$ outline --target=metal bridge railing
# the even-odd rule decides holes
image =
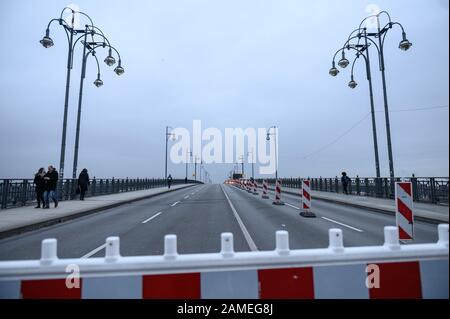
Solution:
[[[393,199],[395,194],[395,181],[411,181],[413,186],[413,195],[414,201],[419,202],[449,205],[449,177],[416,177],[396,178],[393,180],[389,178],[358,177],[352,178],[348,186],[348,190],[349,194],[353,195],[383,198],[389,198]],[[315,191],[331,192],[338,193],[343,193],[342,184],[339,177],[330,178],[308,178],[311,182],[311,189]],[[284,187],[297,188],[301,188],[301,181],[305,178],[281,178],[280,181]],[[274,185],[276,179],[268,179],[269,184]],[[256,180],[261,183],[262,179]]]
[[[149,189],[159,187],[163,187],[167,185],[165,179],[144,178],[128,179],[99,179],[93,178],[84,197],[89,197],[141,190]],[[36,203],[35,185],[33,183],[33,179],[0,179],[0,209],[30,205]],[[69,200],[76,199],[77,179],[64,179],[61,187],[62,191],[58,195],[59,200]],[[185,179],[174,179],[171,185],[184,184]],[[188,179],[188,183],[200,183],[200,182]]]

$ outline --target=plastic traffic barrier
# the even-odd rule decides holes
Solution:
[[[301,190],[302,196],[302,209],[300,213],[301,216],[306,217],[316,217],[316,214],[312,212],[311,202],[312,200],[311,192],[310,187],[310,181],[308,180],[302,180],[302,186]]]
[[[164,239],[164,255],[124,257],[120,253],[120,241],[118,237],[106,238],[105,258],[61,259],[57,257],[57,239],[47,239],[43,240],[40,260],[0,261],[0,298],[176,298],[180,299],[237,298],[355,298],[359,299],[398,298],[449,298],[449,247],[448,224],[438,226],[438,243],[400,245],[397,226],[384,227],[385,242],[382,246],[344,247],[342,230],[338,229],[329,229],[329,244],[328,248],[293,250],[289,249],[289,236],[287,231],[277,231],[275,249],[271,251],[235,252],[232,233],[222,233],[221,238],[221,249],[220,253],[194,254],[177,254],[177,236],[167,234]]]
[[[408,241],[414,239],[414,226],[412,184],[411,182],[396,182],[395,185],[396,216],[396,223],[399,230],[399,236],[400,240],[404,241]]]
[[[263,187],[262,198],[265,199],[269,199],[268,190],[268,182],[267,180],[263,180]]]
[[[281,182],[278,180],[276,180],[275,195],[275,200],[273,202],[274,205],[284,205],[284,202],[281,201]]]

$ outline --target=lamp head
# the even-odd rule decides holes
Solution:
[[[97,79],[93,82],[96,87],[101,87],[103,85],[103,81],[100,79],[100,75],[99,73]]]
[[[119,59],[118,65],[114,70],[114,72],[118,75],[122,75],[124,73],[124,69],[121,65],[121,60]]]
[[[348,85],[351,89],[355,89],[357,85],[358,85],[356,81],[355,82],[352,74],[350,82],[349,81]]]
[[[329,74],[334,77],[338,75],[339,71],[335,66],[335,62],[333,60],[332,66],[329,71]]]
[[[403,51],[406,51],[410,49],[412,45],[412,43],[406,38],[406,34],[404,31],[402,34],[402,40],[399,44],[399,48]]]
[[[111,66],[115,64],[116,62],[115,58],[112,55],[112,51],[110,48],[109,51],[108,55],[105,59],[104,62],[109,66]]]
[[[342,68],[346,68],[349,64],[349,60],[347,59],[346,59],[344,51],[342,51],[342,58],[338,61],[338,65]]]
[[[49,36],[49,29],[46,30],[46,35],[39,41],[42,45],[43,47],[48,48],[52,47],[54,45],[53,41]]]

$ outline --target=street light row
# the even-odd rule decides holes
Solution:
[[[395,26],[401,27],[402,37],[398,46],[400,50],[405,51],[409,50],[413,44],[407,39],[404,27],[398,22],[393,22],[389,14],[385,10],[377,14],[369,16],[362,20],[358,28],[351,32],[347,40],[341,48],[334,54],[329,74],[334,77],[338,75],[340,71],[336,67],[335,59],[338,53],[341,53],[341,57],[337,64],[344,69],[351,63],[345,56],[345,50],[349,50],[355,51],[355,57],[352,64],[351,71],[351,76],[348,85],[351,89],[355,89],[358,84],[354,79],[354,67],[357,60],[363,56],[366,66],[367,79],[369,83],[369,90],[371,107],[374,148],[376,172],[376,176],[380,178],[380,170],[377,138],[373,92],[370,64],[369,47],[375,46],[379,62],[379,68],[382,74],[383,94],[386,126],[389,163],[389,169],[391,180],[395,177],[394,168],[393,155],[391,139],[389,113],[385,74],[384,51],[384,43],[387,32]],[[377,24],[377,32],[368,32],[367,28],[362,26],[370,18],[376,18]],[[382,29],[380,22],[380,15],[386,15],[389,21]],[[353,39],[357,43],[350,43]],[[378,39],[377,43],[374,39]]]
[[[50,35],[50,27],[53,22],[58,22],[63,28],[66,34],[69,48],[67,62],[67,73],[62,135],[60,163],[59,167],[60,181],[62,181],[64,175],[67,120],[69,96],[71,70],[73,66],[73,58],[75,46],[79,42],[83,45],[82,68],[78,103],[77,124],[75,145],[73,173],[72,177],[76,179],[78,156],[79,135],[80,127],[82,98],[83,86],[85,75],[87,58],[90,55],[95,58],[97,67],[97,77],[93,83],[96,87],[100,87],[104,84],[100,76],[100,65],[95,50],[98,48],[104,48],[108,47],[108,54],[104,60],[105,64],[112,67],[116,62],[116,60],[112,53],[114,50],[118,57],[118,64],[113,71],[118,75],[122,75],[125,71],[122,65],[120,55],[117,49],[111,45],[109,40],[105,36],[101,29],[95,26],[91,18],[85,13],[66,6],[61,12],[60,17],[51,19],[47,26],[44,37],[39,41],[44,48],[50,48],[54,46],[54,42]],[[84,29],[75,29],[75,14],[85,17],[89,22]],[[69,23],[62,18],[63,15],[66,10],[70,10],[71,14],[71,22]],[[89,34],[91,42],[86,41]],[[74,42],[74,37],[80,34],[80,35]],[[95,40],[100,37],[100,42]]]
[[[168,143],[169,139],[175,142],[176,138],[176,134],[172,131],[175,130],[170,126],[166,126],[165,133],[165,178],[167,181],[168,173]],[[209,173],[205,170],[202,159],[196,155],[194,157],[194,177],[197,181],[197,164],[200,164],[200,180],[209,181],[211,181]],[[185,178],[188,179],[188,163],[191,162],[192,164],[193,152],[189,150],[186,153],[186,174]],[[202,169],[204,173],[204,178],[202,178]]]

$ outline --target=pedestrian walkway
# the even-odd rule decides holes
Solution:
[[[55,210],[53,203],[50,204],[50,209],[36,209],[32,206],[27,206],[2,210],[0,212],[0,238],[61,222],[99,211],[117,206],[134,201],[152,197],[157,195],[192,186],[196,184],[173,185],[170,189],[165,187],[155,188],[144,190],[120,193],[108,195],[91,197],[87,198],[83,201],[77,200],[61,201]]]
[[[351,195],[346,195],[341,193],[337,193],[317,191],[313,191],[311,192],[313,200],[315,199],[362,208],[366,208],[371,210],[375,210],[387,213],[395,214],[395,201],[390,199]],[[432,222],[449,222],[449,206],[440,205],[417,202],[414,202],[414,217],[419,220],[424,220]],[[282,187],[282,192],[301,196],[299,189],[293,188]],[[271,187],[272,191],[275,188]]]

